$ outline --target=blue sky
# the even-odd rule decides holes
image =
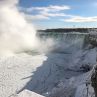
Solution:
[[[31,22],[35,24],[39,29],[46,28],[55,28],[72,27],[97,27],[97,0],[20,0],[19,5],[20,6],[22,11],[27,14],[26,18]]]

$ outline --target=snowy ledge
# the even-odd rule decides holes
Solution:
[[[34,92],[28,90],[24,90],[15,96],[13,97],[45,97]]]

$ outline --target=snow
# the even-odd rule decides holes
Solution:
[[[82,64],[88,64],[92,66],[93,67],[96,62],[96,54],[97,56],[96,48],[92,48],[94,49],[82,50],[77,52],[72,59],[71,63],[74,63],[69,66],[70,70],[75,71],[75,72],[80,74],[76,75],[78,76],[73,75],[73,72],[69,73],[70,74],[69,76],[70,78],[68,79],[65,78],[65,75],[63,81],[61,78],[61,80],[57,86],[52,89],[52,92],[49,93],[49,97],[88,97],[92,97],[90,96],[94,97],[94,91],[91,85],[92,84],[88,84],[88,86],[87,85],[86,87],[87,80],[90,80],[89,76],[91,72],[92,71],[90,71],[86,73],[81,73],[81,72],[79,73],[79,71]],[[87,87],[88,87],[88,96],[87,95]],[[83,56],[84,54],[84,58]],[[71,77],[70,76],[71,74]]]
[[[53,52],[55,53],[43,54],[29,55],[24,53],[15,55],[16,56],[5,57],[1,57],[0,60],[0,97],[10,97],[15,94],[20,93],[19,96],[20,97],[21,97],[22,93],[28,96],[29,97],[29,91],[35,92],[34,95],[36,93],[46,96],[51,97],[86,97],[87,93],[86,91],[87,88],[85,84],[86,84],[86,81],[88,78],[90,71],[85,73],[85,72],[80,71],[80,66],[81,68],[82,64],[90,64],[92,67],[96,62],[96,56],[97,52],[95,47],[94,49],[82,50],[77,51],[74,55],[74,52],[70,54],[61,53]],[[93,88],[89,85],[90,96],[89,97],[93,94]],[[22,91],[26,89],[27,89],[25,93],[25,91]],[[33,97],[38,97],[36,96],[32,96]],[[33,94],[34,93],[31,93],[31,95]]]
[[[93,89],[90,85],[88,88],[88,92],[89,92],[87,95],[87,89],[86,84],[81,84],[83,85],[78,86],[77,90],[75,94],[75,97],[88,97],[86,96],[91,97],[91,96],[94,97],[93,94]]]
[[[34,92],[27,90],[25,90],[23,91],[14,97],[45,97]]]
[[[15,93],[20,90],[23,86],[25,86],[26,83],[30,80],[30,76],[34,75],[33,74],[32,72],[34,72],[37,68],[38,67],[42,64],[42,62],[46,60],[46,56],[42,55],[32,56],[28,55],[24,54],[26,55],[22,55],[10,57],[6,57],[0,58],[0,92],[1,90],[0,95],[0,97],[7,97]]]

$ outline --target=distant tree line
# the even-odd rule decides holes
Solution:
[[[59,32],[63,33],[61,32],[65,33],[74,32],[87,33],[93,29],[97,29],[97,28],[59,28],[55,29],[50,29],[42,30],[38,30],[38,32],[52,32],[61,33]]]

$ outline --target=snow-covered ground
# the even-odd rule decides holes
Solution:
[[[19,93],[25,89],[38,93],[45,96],[54,97],[86,97],[86,88],[85,83],[88,78],[90,71],[85,73],[82,69],[81,67],[88,64],[92,66],[91,67],[95,64],[96,64],[96,57],[97,51],[96,53],[96,48],[92,49],[75,51],[77,52],[75,54],[75,52],[64,54],[66,53],[58,53],[56,52],[47,54],[43,54],[29,55],[24,53],[9,57],[1,57],[0,60],[0,97],[10,97],[15,94],[18,93]],[[89,91],[92,92],[89,94],[93,94],[93,93],[93,90],[91,86]],[[78,96],[79,94],[80,91],[80,96]],[[34,97],[36,97],[35,95]],[[82,92],[83,91],[85,92]]]
[[[97,48],[92,48],[88,47],[84,49],[82,49],[84,38],[83,36],[75,35],[71,36],[73,35],[66,36],[66,34],[62,39],[58,38],[58,41],[57,38],[55,38],[56,42],[55,47],[52,52],[46,53],[35,53],[29,52],[17,54],[13,56],[5,57],[0,57],[0,97],[11,97],[16,94],[19,94],[24,93],[26,96],[25,91],[23,93],[22,91],[26,89],[33,92],[40,94],[46,97],[87,97],[87,91],[86,82],[89,78],[90,72],[91,72],[91,68],[96,64]],[[89,93],[90,97],[93,93],[93,89],[89,84]],[[86,68],[89,67],[88,69]]]
[[[18,91],[23,87],[25,86],[28,81],[29,83],[30,78],[31,80],[31,75],[32,77],[34,73],[32,72],[36,71],[37,67],[40,67],[46,59],[47,57],[43,55],[29,56],[31,55],[22,54],[22,55],[10,57],[6,57],[0,58],[0,92],[1,90],[0,95],[0,97],[7,97],[13,94]]]

